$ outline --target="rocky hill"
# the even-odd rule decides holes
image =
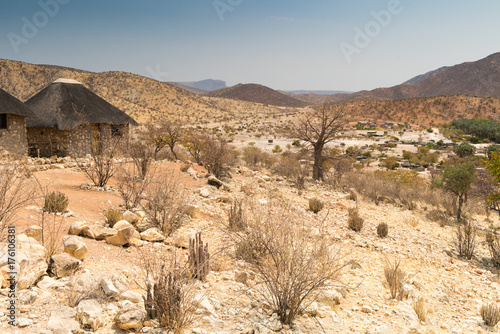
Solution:
[[[383,101],[366,101],[345,103],[346,107],[351,115],[357,120],[370,120],[375,122],[388,121],[412,124],[425,127],[448,123],[456,119],[465,118],[477,118],[482,117],[500,121],[500,98],[492,97],[476,97],[459,95],[457,96],[444,96]]]
[[[500,97],[500,53],[495,53],[483,59],[473,62],[468,62],[447,68],[443,68],[415,78],[403,84],[388,88],[380,88],[369,91],[363,91],[352,94],[341,94],[333,95],[331,100],[338,101],[376,101],[447,95],[467,95],[485,97]]]
[[[122,72],[111,72],[95,73],[71,68],[48,65],[35,65],[22,62],[0,59],[0,87],[23,101],[29,98],[52,82],[60,78],[75,79],[94,92],[130,115],[140,122],[145,122],[162,116],[177,118],[183,118],[192,123],[200,123],[210,121],[220,121],[238,116],[253,114],[266,114],[282,111],[276,108],[263,106],[259,104],[200,96],[174,86],[134,74]]]
[[[238,100],[265,104],[266,105],[270,105],[284,107],[304,107],[311,104],[275,90],[268,87],[256,84],[239,84],[235,86],[215,91],[206,94],[207,96]]]

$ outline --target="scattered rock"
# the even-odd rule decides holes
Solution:
[[[64,251],[77,259],[82,260],[83,260],[87,252],[87,248],[82,238],[75,235],[70,235],[72,236],[66,236],[63,238],[64,246]]]
[[[110,297],[113,297],[119,294],[119,292],[118,290],[114,285],[111,280],[107,278],[103,278],[100,282],[100,285],[106,295]]]
[[[76,309],[77,314],[76,316],[77,320],[81,323],[84,329],[90,329],[94,331],[101,327],[102,327],[103,323],[101,317],[102,313],[102,309],[101,305],[97,301],[93,299],[87,300],[81,300]]]
[[[245,284],[247,283],[248,275],[246,272],[242,271],[235,271],[234,275],[234,279],[235,281],[240,283]]]
[[[115,236],[118,232],[116,229],[110,228],[105,227],[97,225],[93,225],[84,227],[80,234],[82,235],[89,238],[97,240],[104,240],[111,237]]]
[[[69,234],[72,235],[79,235],[83,232],[84,228],[88,227],[88,226],[87,222],[83,221],[78,221],[80,222],[76,222],[72,223],[69,229]]]
[[[143,300],[143,296],[139,293],[129,290],[127,290],[119,295],[118,298],[120,300],[128,300],[134,303],[141,303]]]
[[[215,310],[213,306],[210,302],[204,295],[198,294],[193,298],[194,303],[197,305],[197,309],[196,313],[205,315],[209,316],[215,314]]]
[[[138,215],[134,213],[127,210],[127,211],[124,212],[122,216],[124,220],[132,224],[133,224],[139,221],[140,219]]]
[[[22,290],[34,285],[34,284],[42,275],[46,273],[48,266],[45,259],[47,251],[43,246],[38,244],[36,240],[23,234],[16,236],[16,262],[14,265],[14,270],[12,270],[8,264],[8,245],[4,243],[0,243],[0,266],[0,275],[1,287],[7,287],[11,285],[9,279],[10,277],[9,272],[14,271],[18,273],[17,289]]]
[[[78,333],[80,330],[80,325],[75,319],[76,315],[76,311],[74,309],[67,306],[55,306],[54,310],[51,312],[47,326],[48,329],[52,331],[53,334],[69,334]]]
[[[210,176],[209,178],[208,176],[207,182],[209,185],[214,186],[218,189],[222,187],[225,184],[214,176]]]
[[[36,225],[32,225],[26,230],[24,232],[25,235],[34,239],[39,243],[43,242],[42,241],[42,227]]]
[[[142,326],[142,324],[146,316],[146,312],[143,306],[138,304],[134,304],[129,302],[123,306],[117,314],[115,318],[115,321],[118,327],[123,330],[136,329]]]
[[[124,220],[117,222],[113,227],[114,230],[117,230],[117,233],[113,236],[106,238],[106,242],[110,244],[118,246],[122,246],[128,244],[133,236],[135,231],[135,229],[131,224]]]
[[[52,274],[57,277],[64,277],[69,276],[75,272],[79,268],[82,263],[83,262],[73,257],[67,253],[61,253],[63,254],[53,255],[50,259],[49,267]]]
[[[364,313],[370,314],[374,311],[373,310],[370,306],[366,305],[362,305],[361,311]]]
[[[162,242],[165,238],[157,228],[151,228],[145,231],[140,234],[142,240],[144,240],[150,242]]]

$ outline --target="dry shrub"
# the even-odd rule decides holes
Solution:
[[[169,235],[181,226],[183,220],[186,216],[186,211],[187,197],[185,191],[179,184],[179,180],[171,170],[158,175],[149,185],[146,204],[144,205],[144,209],[150,221],[163,231],[164,235]]]
[[[236,200],[231,206],[229,210],[228,211],[228,219],[229,229],[233,230],[234,231],[240,231],[245,229],[246,227],[246,223],[244,215],[242,201],[240,201]]]
[[[309,174],[309,168],[306,163],[303,163],[298,155],[283,155],[278,162],[274,164],[273,168],[273,172],[279,175],[287,178],[293,182],[295,186],[299,189],[305,189],[305,181]]]
[[[447,216],[451,216],[455,215],[457,208],[455,197],[439,189],[432,189],[429,184],[414,171],[399,170],[397,171],[355,172],[347,173],[342,180],[342,184],[346,187],[354,188],[358,193],[366,196],[377,204],[385,201],[396,205],[400,205],[410,210],[414,210],[426,204],[432,206],[437,209],[443,209]]]
[[[388,230],[389,228],[387,223],[380,223],[377,227],[377,234],[380,238],[384,238],[388,236]]]
[[[309,199],[309,210],[316,214],[320,212],[323,208],[324,207],[324,203],[320,200],[316,198],[311,198],[313,199]]]
[[[113,175],[116,173],[118,165],[115,160],[115,157],[120,153],[122,142],[117,139],[111,139],[113,140],[101,142],[98,148],[92,146],[90,157],[90,162],[88,162],[83,159],[76,159],[76,162],[81,171],[84,172],[88,179],[92,181],[96,187],[105,187]]]
[[[255,207],[249,210],[248,228],[245,232],[233,233],[236,248],[252,270],[257,273],[257,280],[256,285],[252,286],[259,298],[267,304],[278,316],[282,323],[290,325],[294,320],[314,299],[321,290],[331,285],[341,268],[338,264],[338,255],[333,249],[333,243],[325,237],[312,238],[308,229],[300,219],[300,214],[295,212],[289,207],[272,201],[266,206]],[[321,224],[319,221],[311,224]]]
[[[130,166],[124,166],[120,168],[117,174],[117,189],[125,204],[126,209],[129,210],[135,208],[139,206],[144,196],[144,193],[151,182],[151,178],[141,176],[134,167],[129,165]]]
[[[63,237],[66,233],[64,226],[64,218],[59,216],[42,212],[40,219],[40,225],[42,228],[42,237],[41,244],[46,248],[47,254],[47,260],[49,260],[51,256],[62,252],[64,248],[63,245]]]
[[[113,227],[117,222],[122,220],[123,218],[123,214],[120,209],[114,208],[108,208],[104,213],[105,218],[107,225],[108,223],[110,227]]]
[[[150,171],[151,165],[154,159],[155,155],[155,150],[152,144],[146,141],[139,141],[131,142],[128,152],[134,164],[137,171],[138,175],[141,179],[145,179]]]
[[[486,236],[486,242],[487,242],[491,257],[491,261],[495,267],[500,267],[500,241],[498,235],[493,231],[489,231]]]
[[[34,185],[22,174],[28,169],[22,166],[2,166],[0,169],[0,242],[6,238],[5,231],[6,228],[14,218],[19,210],[36,198]]]
[[[359,216],[359,212],[357,208],[350,208],[348,211],[348,228],[356,232],[360,232],[362,230],[364,223],[364,219]]]
[[[161,326],[176,333],[182,333],[195,319],[195,314],[198,304],[202,300],[195,301],[196,291],[196,285],[191,281],[190,276],[180,262],[180,258],[174,253],[167,254],[155,252],[150,249],[141,250],[141,261],[140,266],[143,272],[143,276],[144,280],[142,288],[146,291],[145,306],[149,317],[153,319],[158,319]]]
[[[482,306],[480,310],[481,316],[486,326],[490,327],[492,328],[496,326],[500,320],[500,308],[497,306],[493,304],[487,304]]]
[[[65,194],[58,191],[54,191],[49,193],[45,195],[44,202],[43,210],[46,212],[53,213],[64,213],[68,207],[69,201],[68,197]]]
[[[384,274],[390,290],[391,299],[404,300],[407,296],[404,286],[406,279],[406,273],[401,269],[400,265],[400,261],[396,261],[393,263],[387,261],[384,267]]]
[[[238,156],[238,151],[231,145],[230,145],[228,140],[223,138],[218,138],[215,136],[200,135],[196,137],[192,137],[186,145],[187,150],[195,159],[198,163],[203,165],[211,174],[218,178],[222,178],[226,176],[230,167],[236,164]]]
[[[413,308],[418,317],[418,318],[421,322],[425,322],[427,317],[429,313],[429,308],[426,308],[425,306],[425,302],[424,298],[420,298],[413,304]]]
[[[457,224],[457,227],[454,244],[457,249],[460,256],[468,260],[472,259],[474,255],[475,250],[476,246],[476,242],[477,228],[472,222],[466,221],[467,222]]]

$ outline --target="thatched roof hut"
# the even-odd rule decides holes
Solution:
[[[20,116],[25,117],[31,117],[35,116],[32,110],[25,104],[16,98],[0,88],[0,114],[8,114]]]
[[[26,118],[29,117],[35,116],[31,109],[19,100],[0,88],[0,152],[10,154],[19,155],[23,155],[27,153],[28,145],[27,143]]]
[[[26,103],[34,112],[36,117],[28,118],[26,124],[27,128],[29,151],[31,155],[48,156],[55,155],[81,157],[94,152],[100,152],[105,145],[119,140],[124,145],[128,145],[130,125],[139,125],[132,118],[91,91],[75,80],[67,79],[58,79],[31,98]]]
[[[27,122],[27,127],[40,128],[54,128],[58,130],[72,130],[83,124],[103,124],[120,125],[125,124],[138,125],[137,122],[125,113],[109,103],[85,87],[77,81],[69,79],[58,79],[41,91],[27,101],[26,104],[36,113],[37,117],[28,119]]]

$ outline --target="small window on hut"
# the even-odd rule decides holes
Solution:
[[[7,119],[7,114],[0,114],[0,129],[6,129],[8,128]]]
[[[122,135],[121,132],[119,125],[111,125],[111,133],[112,137],[120,137]]]

